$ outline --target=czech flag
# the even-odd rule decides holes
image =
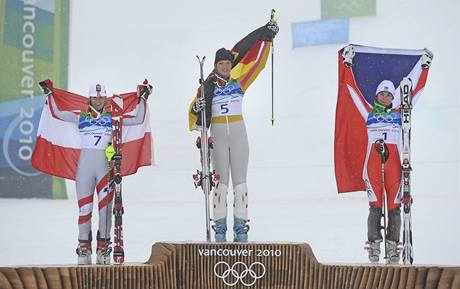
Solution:
[[[427,49],[412,50],[379,48],[356,45],[350,45],[338,51],[338,68],[339,78],[336,111],[334,149],[334,157],[336,181],[339,193],[359,191],[365,191],[365,185],[363,179],[363,171],[368,142],[365,116],[372,110],[376,88],[382,80],[391,80],[396,88],[396,94],[393,103],[393,108],[399,109],[401,103],[399,87],[401,80],[405,77],[409,77],[412,82],[412,105],[416,102],[423,91],[427,78],[433,54]]]

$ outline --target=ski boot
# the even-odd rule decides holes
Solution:
[[[388,255],[387,264],[395,265],[399,263],[400,257],[401,245],[398,240],[400,239],[401,223],[401,212],[400,208],[396,208],[389,211],[388,216],[389,214],[389,219],[386,239],[387,255]]]
[[[393,241],[387,239],[386,241],[387,253],[388,255],[387,264],[391,265],[395,265],[399,264],[400,258],[401,245],[399,242]]]
[[[233,231],[234,229],[234,242],[247,242],[248,240],[248,236],[247,232],[249,231],[249,225],[247,225],[247,222],[250,220],[246,220],[238,218],[235,217],[234,220]]]
[[[215,224],[212,227],[215,232],[215,241],[218,242],[226,242],[226,235],[227,227],[226,218],[222,218],[214,221]]]
[[[380,245],[382,241],[383,240],[376,240],[374,241],[368,241],[367,240],[365,249],[368,251],[368,256],[369,260],[372,264],[376,264],[379,262],[380,250]]]
[[[96,260],[96,264],[103,265],[110,265],[110,255],[113,249],[109,246],[111,245],[110,238],[105,239],[100,237],[100,235],[98,231],[97,238],[97,243]]]
[[[91,265],[92,261],[91,257],[92,253],[91,242],[81,242],[81,240],[76,250],[76,252],[78,256],[78,265]]]
[[[96,251],[96,264],[103,265],[110,265],[111,261],[110,260],[112,249],[111,247],[107,245],[108,246],[104,246]]]

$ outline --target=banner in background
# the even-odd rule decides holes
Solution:
[[[68,65],[69,25],[69,0],[6,0],[0,2],[0,127],[0,197],[17,198],[66,198],[64,181],[41,173],[31,167],[31,157],[35,143],[38,124],[45,99],[39,89],[38,82],[48,78],[52,79],[57,87],[67,88]]]
[[[347,43],[349,34],[349,18],[343,18],[341,19],[334,19],[311,21],[292,23],[292,30],[293,48],[315,45],[331,44],[338,43]]]
[[[321,0],[321,19],[333,18],[352,17],[361,16],[376,15],[376,0]]]

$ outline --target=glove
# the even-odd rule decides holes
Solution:
[[[197,98],[192,108],[193,112],[196,114],[203,110],[205,106],[205,100],[204,98],[200,96],[201,97]]]
[[[279,27],[276,21],[270,20],[272,21],[269,21],[266,25],[267,29],[271,31],[273,34],[272,38],[273,37],[274,38],[279,31]]]
[[[383,140],[379,139],[373,144],[375,144],[375,148],[376,150],[382,158],[383,162],[385,163],[388,159],[389,155],[389,151],[387,146],[385,142]]]
[[[434,55],[433,56],[433,52],[432,52],[426,48],[425,47],[425,52],[422,57],[422,65],[421,63],[422,68],[429,68]]]
[[[343,49],[342,55],[344,59],[343,58],[343,62],[347,67],[351,67],[353,64],[353,59],[355,55],[354,49],[352,45],[349,45]]]
[[[52,93],[53,85],[52,81],[48,79],[46,80],[42,80],[44,81],[39,82],[39,85],[41,89],[45,96],[46,96]]]
[[[138,85],[138,95],[139,97],[145,99],[143,100],[147,100],[149,96],[152,92],[153,88],[153,86],[149,84],[147,79],[145,79],[142,85]]]

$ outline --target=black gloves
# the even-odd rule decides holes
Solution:
[[[381,139],[375,141],[375,148],[381,157],[383,162],[385,163],[388,159],[389,155],[389,151],[387,146],[385,142]]]
[[[258,37],[260,40],[272,42],[276,35],[279,31],[279,28],[277,23],[278,22],[270,20],[266,25],[261,27],[260,29],[262,30],[258,33],[260,33]]]
[[[266,26],[273,34],[273,39],[279,31],[279,27],[276,21],[269,21],[266,25]]]
[[[145,79],[141,85],[138,85],[138,95],[139,97],[145,99],[143,100],[147,100],[149,96],[152,92],[153,88],[153,86],[149,84],[147,79]]]
[[[45,96],[46,96],[52,93],[53,85],[52,81],[48,79],[46,80],[42,80],[44,81],[39,82],[39,85],[41,89]]]
[[[196,99],[194,105],[193,103],[192,109],[195,114],[198,114],[205,106],[205,99],[201,96]]]

